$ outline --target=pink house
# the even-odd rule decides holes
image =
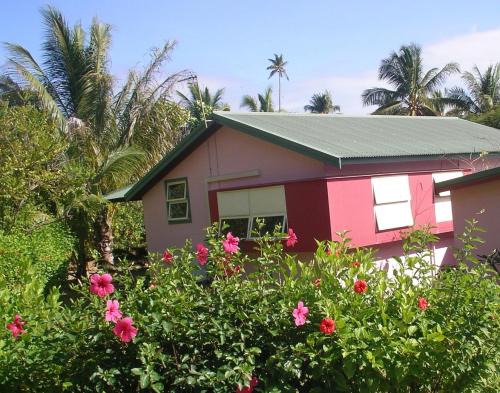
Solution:
[[[476,219],[479,226],[486,231],[477,235],[483,239],[484,243],[478,245],[477,255],[488,255],[495,249],[500,250],[500,167],[496,167],[491,169],[480,171],[463,177],[442,182],[436,184],[437,191],[451,193],[451,198],[455,231],[457,235],[463,233],[466,225],[466,220]],[[455,236],[455,246],[461,247],[461,241]]]
[[[440,238],[435,254],[438,263],[451,261],[450,247],[453,243],[453,222],[449,196],[437,194],[433,182],[454,178],[473,171],[469,161],[483,152],[496,152],[500,143],[500,131],[457,118],[384,116],[350,117],[339,115],[216,112],[207,128],[193,132],[142,179],[123,194],[114,196],[115,200],[143,200],[148,249],[159,253],[168,246],[182,246],[188,237],[195,242],[203,241],[204,228],[217,221],[226,223],[234,234],[243,239],[251,239],[256,217],[263,217],[271,228],[277,223],[293,228],[299,237],[299,242],[292,251],[300,253],[310,253],[315,250],[315,240],[337,239],[336,232],[348,230],[354,246],[368,246],[376,248],[380,259],[400,254],[400,231],[408,227],[431,224]]]

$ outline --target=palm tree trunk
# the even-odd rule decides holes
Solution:
[[[281,75],[279,75],[279,112],[281,112]]]
[[[112,215],[110,210],[108,206],[105,206],[101,211],[98,216],[96,224],[97,224],[98,242],[99,251],[101,256],[101,260],[108,265],[114,265],[113,246],[112,219]]]

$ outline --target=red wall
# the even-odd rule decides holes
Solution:
[[[315,180],[311,181],[297,182],[285,184],[286,205],[287,209],[288,225],[297,234],[299,241],[291,251],[298,252],[309,251],[313,251],[317,249],[315,239],[320,240],[330,239],[331,233],[327,180]]]

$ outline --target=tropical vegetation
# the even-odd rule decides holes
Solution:
[[[304,110],[313,113],[325,114],[337,112],[340,112],[340,106],[334,105],[332,95],[327,89],[322,93],[317,93],[312,96],[309,104],[304,106]]]
[[[281,77],[285,77],[288,81],[289,79],[286,69],[288,62],[284,60],[283,54],[278,55],[274,53],[274,58],[267,59],[271,64],[266,68],[270,71],[268,79],[269,79],[275,75],[278,75],[279,88],[278,89],[278,111],[282,111],[281,102]]]
[[[146,275],[135,278],[128,269],[111,274],[99,272],[73,287],[75,294],[71,302],[64,303],[58,290],[54,287],[45,298],[36,273],[24,286],[11,290],[0,285],[0,313],[5,327],[0,335],[0,384],[8,392],[60,391],[249,392],[427,392],[431,391],[498,392],[498,355],[499,331],[497,278],[489,266],[473,259],[474,242],[465,243],[457,268],[439,271],[432,262],[434,236],[424,229],[406,233],[403,248],[405,257],[398,259],[390,272],[377,268],[372,250],[352,248],[347,238],[341,234],[338,242],[320,242],[312,263],[302,263],[286,252],[302,239],[291,230],[285,235],[278,229],[258,240],[258,250],[254,258],[239,253],[239,239],[229,234],[221,239],[216,225],[207,231],[207,242],[194,246],[188,241],[181,249],[167,248],[162,257],[152,257]],[[464,238],[473,239],[474,222]]]
[[[364,105],[375,105],[379,107],[372,113],[379,114],[421,116],[425,115],[432,116],[437,114],[435,108],[436,104],[441,98],[433,95],[443,84],[448,76],[460,71],[457,63],[449,63],[440,69],[435,67],[425,72],[423,67],[422,48],[413,43],[409,45],[401,47],[398,52],[391,53],[389,57],[382,60],[378,72],[379,79],[388,83],[392,88],[375,87],[365,90],[362,94],[362,101]]]
[[[272,87],[267,87],[263,94],[258,94],[257,99],[249,95],[243,96],[242,101],[240,106],[248,109],[252,112],[274,112],[274,107],[272,99]]]

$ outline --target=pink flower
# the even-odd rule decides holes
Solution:
[[[209,250],[201,243],[198,243],[196,247],[197,251],[196,253],[196,257],[200,265],[203,266],[207,263],[208,259]]]
[[[250,386],[248,387],[244,387],[240,389],[237,386],[236,390],[236,393],[252,393],[255,387],[258,385],[259,381],[257,377],[252,377],[250,381]]]
[[[107,303],[107,307],[105,315],[105,320],[107,321],[111,321],[116,323],[118,320],[122,318],[122,314],[120,310],[119,309],[119,302],[116,300],[108,300]]]
[[[165,250],[162,257],[162,261],[168,264],[172,263],[174,258],[172,254],[170,253],[168,249],[166,250]]]
[[[367,291],[367,287],[368,288],[365,280],[357,280],[354,284],[354,291],[360,294],[361,294]]]
[[[293,247],[298,241],[298,239],[292,228],[289,228],[288,233],[286,244],[287,247]]]
[[[90,291],[95,294],[102,298],[103,297],[114,292],[114,287],[112,283],[112,275],[106,273],[102,275],[97,274],[93,274],[90,279],[91,283],[90,287]]]
[[[133,321],[131,317],[127,317],[117,321],[112,331],[118,337],[119,337],[121,341],[127,343],[133,340],[133,339],[137,334],[138,329],[133,326]]]
[[[299,301],[296,309],[293,310],[293,316],[295,319],[295,325],[297,326],[301,326],[305,324],[309,310],[308,311],[308,307],[304,307],[303,301]]]
[[[422,297],[421,296],[418,300],[418,306],[422,311],[424,310],[428,307],[428,303],[426,299]]]
[[[223,241],[223,246],[226,253],[234,253],[238,251],[239,251],[239,249],[238,244],[240,239],[238,237],[234,237],[231,232],[228,232],[226,236],[226,240]]]
[[[16,314],[14,319],[13,322],[6,325],[7,329],[11,330],[12,334],[13,337],[16,338],[20,335],[26,333],[26,332],[23,328],[23,326],[27,323],[21,320],[21,316],[18,314]]]

